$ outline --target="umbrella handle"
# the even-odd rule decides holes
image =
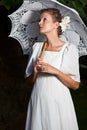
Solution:
[[[41,53],[39,57],[39,58],[43,60],[45,49],[46,51],[47,42],[45,41],[42,47]]]

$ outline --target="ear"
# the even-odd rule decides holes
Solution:
[[[55,28],[58,28],[59,26],[59,22],[55,22]]]

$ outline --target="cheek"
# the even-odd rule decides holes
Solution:
[[[52,31],[54,29],[53,25],[50,24],[47,28],[48,31]]]
[[[41,29],[40,27],[40,33],[46,33],[51,31],[52,29],[53,31],[53,25],[49,24],[44,25]]]
[[[45,27],[46,30],[50,30],[54,27],[50,24],[46,26]]]

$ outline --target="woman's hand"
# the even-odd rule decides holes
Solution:
[[[40,72],[52,74],[56,74],[57,69],[49,64],[44,62],[39,58],[35,64],[34,69],[35,71]]]

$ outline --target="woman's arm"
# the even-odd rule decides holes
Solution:
[[[40,60],[38,60],[37,66],[38,70],[44,73],[48,73],[56,76],[63,84],[69,88],[71,88],[75,90],[79,88],[79,82],[76,81],[71,78],[70,75],[66,74],[54,67],[48,64],[43,62]]]
[[[71,88],[75,90],[79,88],[79,82],[76,81],[71,78],[70,75],[64,73],[57,69],[55,72],[56,77],[65,85],[70,88]]]

